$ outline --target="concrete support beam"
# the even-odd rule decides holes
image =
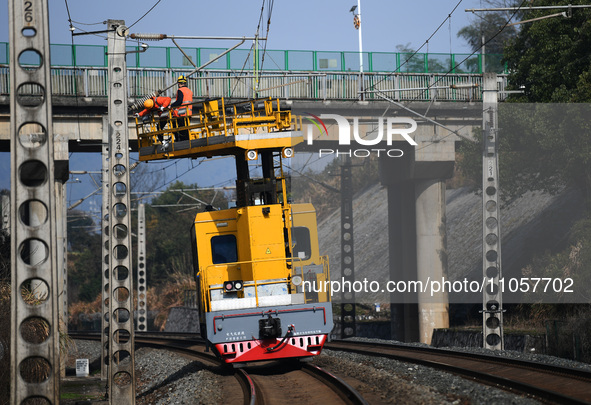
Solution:
[[[380,161],[380,176],[382,184],[388,187],[388,205],[390,275],[390,280],[418,281],[425,282],[428,278],[441,280],[447,273],[447,258],[445,242],[445,179],[453,175],[455,156],[454,139],[446,139],[438,132],[438,128],[431,125],[419,125],[414,137],[419,146],[415,147],[403,143],[399,146],[405,154],[401,158],[382,157]],[[433,297],[408,292],[404,294],[392,294],[391,299],[392,321],[392,338],[403,341],[419,341],[430,344],[433,328],[447,328],[449,324],[447,295],[443,294]]]
[[[492,350],[504,350],[503,315],[503,307],[502,292],[499,285],[502,274],[500,209],[498,202],[499,181],[498,142],[498,102],[497,77],[495,73],[485,73],[483,79],[483,143],[482,158],[483,165],[482,182],[483,198],[482,202],[483,222],[483,277],[488,280],[487,286],[483,291],[483,347]]]
[[[10,355],[11,361],[10,404],[40,403],[59,404],[59,360],[57,250],[56,212],[54,184],[54,146],[51,97],[45,96],[52,93],[51,88],[48,1],[23,2],[8,1],[8,13],[10,40],[10,101],[11,201],[14,207],[11,211],[11,331]],[[22,63],[22,55],[32,55],[33,65]],[[34,333],[37,324],[47,329],[47,334]]]
[[[341,194],[340,198],[341,202],[341,271],[343,280],[353,283],[355,279],[354,244],[353,198],[352,183],[352,166],[350,157],[345,157],[341,167]],[[341,338],[347,338],[356,336],[356,318],[355,291],[348,291],[346,292],[341,292]]]
[[[54,140],[55,202],[56,207],[57,251],[58,303],[59,330],[67,334],[68,316],[67,277],[67,202],[66,183],[69,177],[68,140],[65,136],[55,135]],[[60,361],[60,375],[65,378],[65,357]]]
[[[110,291],[109,280],[110,276],[109,261],[110,254],[109,245],[109,135],[108,116],[103,116],[103,126],[104,130],[103,134],[102,153],[102,209],[101,222],[102,244],[102,275],[101,273],[102,285],[101,293],[102,297],[101,338],[101,380],[108,380],[109,355],[109,350],[108,343],[110,338],[109,333],[110,318],[109,313],[109,301]]]
[[[143,332],[147,332],[148,328],[147,282],[146,255],[146,234],[145,211],[145,204],[138,204],[138,244],[137,267],[137,309],[138,313],[137,326],[137,330]]]
[[[388,219],[389,241],[389,258],[390,280],[401,280],[408,281],[416,277],[416,255],[408,253],[416,251],[416,243],[414,213],[415,208],[414,197],[414,185],[411,181],[388,186]],[[418,311],[416,294],[412,294],[408,293],[391,293],[391,337],[396,340],[406,342],[415,342],[419,340]]]
[[[65,137],[71,141],[90,141],[100,143],[102,136],[102,114],[94,115],[54,115],[54,131]],[[0,114],[0,140],[9,140],[9,135],[10,115]],[[130,141],[137,141],[137,137],[135,129],[135,121],[129,120],[128,125],[130,129]]]
[[[416,230],[417,279],[425,283],[428,279],[439,280],[447,279],[447,255],[445,242],[446,236],[445,209],[445,183],[442,179],[417,180],[415,187],[416,209],[415,208]],[[447,292],[438,292],[433,294],[429,293],[418,293],[419,328],[420,342],[430,344],[433,330],[435,328],[449,328],[448,301]]]
[[[109,309],[109,365],[108,374],[109,400],[112,405],[135,405],[134,334],[133,281],[131,245],[131,212],[129,186],[129,161],[127,117],[127,69],[125,55],[125,40],[129,31],[124,22],[119,20],[108,20],[107,24],[109,29],[108,40],[109,90],[109,188],[108,193],[109,221],[109,295],[108,299]]]
[[[55,196],[57,223],[57,254],[58,276],[59,294],[61,298],[59,302],[59,312],[65,327],[67,328],[68,317],[67,298],[67,202],[66,183],[69,177],[69,169],[68,138],[62,135],[56,135],[54,138],[54,160],[55,182]]]

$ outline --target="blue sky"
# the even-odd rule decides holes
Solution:
[[[357,0],[305,0],[293,1],[279,0],[274,2],[267,49],[283,49],[353,51],[358,51],[358,37],[353,25],[353,15],[349,11],[352,6],[357,4]],[[192,1],[184,2],[161,0],[152,11],[131,28],[131,32],[165,33],[170,35],[251,36],[256,32],[263,0],[227,0],[220,2]],[[414,49],[422,45],[458,4],[458,0],[427,0],[401,1],[363,0],[361,4],[363,41],[364,50],[386,52],[395,50],[398,44],[410,44]],[[140,1],[134,0],[115,1],[111,0],[96,1],[80,0],[51,0],[50,5],[50,39],[52,43],[71,43],[66,3],[75,26],[88,31],[100,30],[105,27],[102,22],[108,19],[123,19],[129,27],[155,4],[155,0]],[[469,48],[456,36],[457,30],[468,24],[472,14],[463,10],[480,6],[480,0],[463,0],[451,16],[451,47],[453,52],[465,52]],[[450,25],[447,21],[429,43],[429,52],[450,52]],[[106,40],[95,36],[78,36],[74,38],[76,44],[102,44]],[[2,12],[4,23],[0,25],[0,41],[8,41],[8,30],[7,13]],[[212,43],[200,42],[186,46],[220,46],[220,42]],[[0,9],[7,10],[7,0],[0,0]],[[265,21],[268,13],[265,9],[264,16]]]
[[[91,1],[85,0],[51,0],[50,5],[50,42],[56,44],[71,44],[72,40],[68,19],[72,20],[77,32],[104,30],[102,22],[108,19],[122,19],[129,26],[138,21],[131,29],[131,33],[161,33],[180,36],[252,36],[256,31],[263,1],[228,0],[221,2],[192,1],[184,2],[161,0],[149,14],[139,20],[154,4],[156,0]],[[457,31],[471,22],[475,17],[464,9],[480,7],[480,0],[464,0],[457,8],[449,21],[445,19],[458,4],[458,0],[373,1],[361,0],[363,50],[371,52],[394,52],[397,45],[407,45],[416,50],[430,37],[441,23],[446,21],[420,52],[443,53],[468,53],[469,49],[465,42],[457,37]],[[279,0],[274,2],[266,49],[342,51],[358,51],[358,33],[353,26],[353,15],[349,11],[358,0],[307,0],[291,1]],[[166,183],[176,178],[186,183],[197,183],[201,186],[226,185],[231,181],[234,168],[233,162],[215,161],[203,163],[194,169],[189,161],[154,165],[154,169],[168,166]],[[81,182],[70,182],[68,192],[69,205],[94,190],[94,185],[87,175],[77,175]],[[75,154],[71,158],[70,169],[100,171],[100,155]],[[0,0],[0,42],[8,42],[8,0]],[[181,45],[192,47],[231,47],[234,41],[209,41],[181,40]],[[8,153],[0,155],[0,188],[9,188],[10,184]],[[73,37],[75,44],[107,44],[104,36],[85,35]],[[269,0],[264,0],[265,8],[261,33],[265,35]],[[89,210],[93,197],[79,207]],[[170,42],[151,43],[160,46],[173,46]],[[100,195],[94,201],[100,205]]]

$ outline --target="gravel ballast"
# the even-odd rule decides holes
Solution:
[[[139,348],[135,353],[136,401],[137,405],[192,404],[214,405],[222,403],[222,391],[221,376],[223,372],[221,368],[212,367],[199,362],[188,359],[178,354],[167,351],[148,348]],[[77,340],[68,357],[68,364],[70,368],[77,358],[88,358],[91,363],[95,362],[100,356],[100,342],[92,341]]]
[[[338,351],[324,350],[322,354],[314,359],[314,364],[326,368],[346,380],[363,394],[367,395],[370,403],[397,404],[423,404],[427,405],[444,404],[460,405],[475,404],[511,404],[520,405],[539,404],[535,400],[518,396],[496,388],[475,383],[463,378],[422,366],[405,363],[394,360]],[[209,366],[168,351],[140,347],[135,353],[137,405],[186,404],[223,404],[223,378],[226,374],[222,368]],[[505,351],[501,352],[494,352],[481,349],[455,349],[516,358],[574,368],[591,370],[591,365],[548,356]],[[87,358],[92,362],[100,356],[100,343],[95,341],[76,341],[76,347],[71,352],[70,358]],[[354,338],[360,341],[382,343],[389,343],[383,340]],[[414,346],[427,346],[420,344],[408,344]]]
[[[219,380],[219,371],[211,368],[199,362],[187,359],[177,354],[166,351],[146,348],[140,348],[135,352],[136,384],[137,399],[135,403],[139,405],[190,404],[199,404],[210,405],[222,403],[222,385]]]
[[[341,377],[349,376],[363,382],[361,387],[355,387],[359,392],[369,391],[381,394],[382,404],[423,404],[427,405],[446,404],[460,405],[469,404],[491,404],[532,405],[540,403],[530,398],[521,397],[502,390],[472,382],[463,378],[427,367],[405,363],[390,359],[336,351],[324,350],[322,355],[316,359],[315,363],[332,371]]]

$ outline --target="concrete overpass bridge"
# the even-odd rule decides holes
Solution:
[[[501,61],[503,55],[486,55],[486,67],[480,54],[461,54],[385,52],[364,52],[366,71],[360,76],[358,52],[301,51],[297,50],[267,50],[265,65],[262,60],[254,61],[248,49],[235,49],[207,67],[188,78],[188,85],[193,91],[195,100],[209,98],[246,99],[260,97],[279,98],[296,111],[301,104],[312,110],[330,105],[330,109],[344,113],[343,109],[380,112],[394,107],[384,99],[400,102],[419,112],[437,112],[434,116],[444,120],[455,119],[448,111],[465,111],[464,105],[480,104],[482,98],[482,71],[499,72],[499,91],[506,88],[506,68]],[[108,78],[107,46],[51,44],[51,91],[55,131],[70,141],[70,151],[100,151],[99,143],[102,138],[102,116],[107,114]],[[183,48],[184,55],[176,47],[150,47],[142,53],[143,48],[127,46],[127,50],[134,52],[127,55],[127,96],[130,104],[153,92],[171,86],[179,75],[191,73],[191,64],[200,65],[219,56],[225,49],[209,48]],[[0,43],[0,151],[8,151],[10,78],[8,43]],[[37,55],[24,53],[19,63],[35,65]],[[23,88],[28,97],[45,97],[32,88]],[[174,89],[168,89],[162,94],[175,98]],[[359,101],[359,88],[367,91],[363,96],[365,103]],[[131,148],[135,148],[134,131],[130,131]]]

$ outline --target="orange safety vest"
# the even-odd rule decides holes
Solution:
[[[183,95],[183,100],[181,106],[176,109],[174,113],[175,116],[192,116],[192,110],[193,94],[191,90],[186,86],[179,88]]]

